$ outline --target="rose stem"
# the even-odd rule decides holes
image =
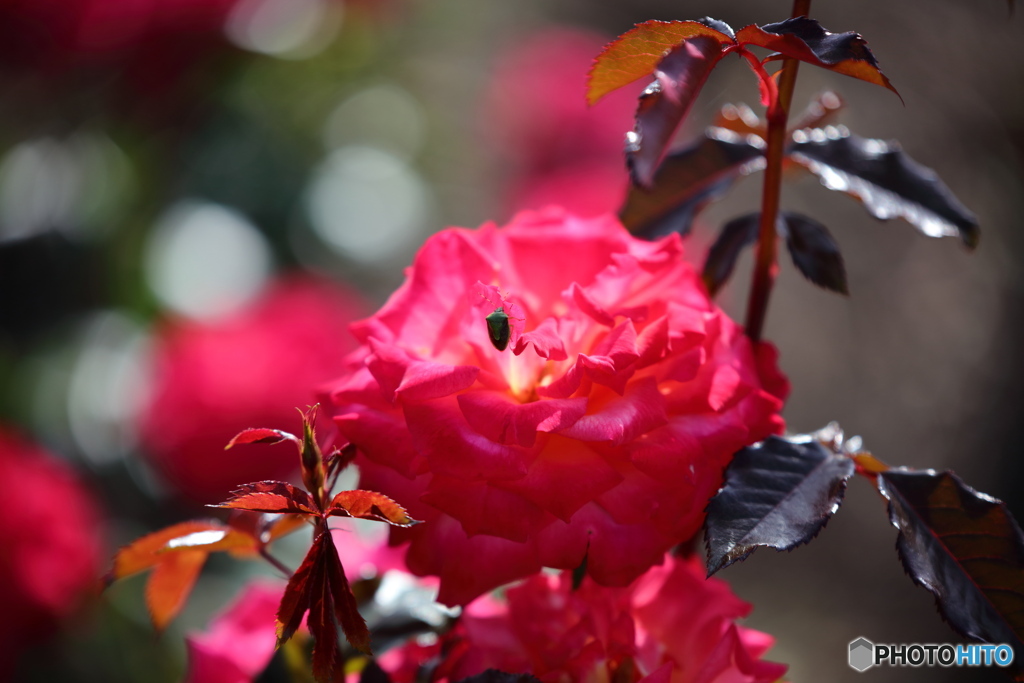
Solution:
[[[767,113],[767,144],[759,235],[754,273],[747,311],[746,332],[749,338],[756,343],[760,341],[770,295],[777,269],[776,256],[777,247],[776,232],[776,222],[779,208],[783,158],[786,145],[786,132],[789,112],[798,70],[799,60],[788,58],[783,61],[779,82],[779,94],[776,102],[769,106]],[[791,17],[808,15],[811,0],[794,0]]]

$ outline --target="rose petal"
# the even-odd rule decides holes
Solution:
[[[494,483],[499,487],[519,495],[567,522],[580,507],[622,482],[622,477],[597,454],[586,445],[575,440],[555,436],[541,456],[533,462],[526,476],[520,479]]]
[[[448,477],[434,476],[425,492],[421,497],[422,501],[459,520],[466,534],[471,538],[481,533],[501,537],[512,541],[525,542],[531,534],[550,523],[551,517],[539,507],[520,495],[483,482],[472,482]]]
[[[508,582],[538,572],[541,566],[533,543],[519,543],[491,536],[467,536],[458,522],[445,514],[411,529],[412,541],[406,559],[411,571],[422,576],[434,575],[442,577],[437,601],[450,606],[464,605],[480,595]],[[438,552],[437,548],[444,548],[444,552]]]
[[[463,415],[472,428],[495,443],[520,445],[528,448],[533,446],[538,432],[554,432],[568,428],[583,416],[587,407],[587,398],[541,400],[528,403],[519,403],[506,393],[490,391],[474,391],[461,394],[457,397]]]
[[[525,448],[517,445],[496,443],[472,428],[464,416],[456,397],[451,396],[427,402],[405,405],[404,410],[407,425],[415,450],[428,460],[433,473],[455,477],[468,481],[487,479],[512,479],[522,477],[536,455],[536,448]]]
[[[360,451],[373,460],[391,467],[411,477],[429,470],[427,462],[415,449],[408,431],[403,413],[399,410],[387,412],[370,410],[358,405],[338,406],[339,413],[333,419],[344,439],[359,446]]]
[[[577,567],[586,555],[588,574],[598,583],[605,586],[626,586],[653,565],[661,563],[665,551],[674,544],[674,539],[667,538],[647,525],[619,525],[595,503],[590,503],[576,512],[569,524],[557,521],[541,530],[537,536],[537,546],[541,562],[545,566],[569,569]]]
[[[613,327],[615,323],[614,318],[591,298],[584,288],[580,286],[577,282],[573,282],[568,289],[562,295],[574,303],[584,313],[598,323],[609,327]]]
[[[440,232],[429,237],[414,259],[407,282],[395,292],[373,318],[353,325],[352,332],[365,344],[371,336],[386,344],[399,344],[407,348],[425,348],[429,354],[438,354],[449,344],[453,326],[458,324],[455,307],[463,301],[464,294],[476,281],[489,282],[494,278],[496,264],[478,245],[472,231],[455,229]],[[381,333],[387,329],[386,337]]]
[[[186,638],[189,658],[188,683],[249,683],[267,666],[276,647],[275,616],[284,588],[284,583],[264,581],[251,582],[228,608],[214,619],[205,632],[189,634]]]
[[[543,358],[555,361],[561,361],[568,358],[561,336],[559,335],[557,321],[553,318],[546,318],[538,327],[521,335],[513,351],[516,355],[520,355],[531,343],[538,355]]]
[[[467,388],[473,384],[480,371],[478,367],[466,365],[455,366],[418,360],[399,347],[385,345],[372,338],[369,343],[374,352],[366,359],[366,365],[380,385],[382,395],[388,400],[423,401],[450,395]]]
[[[592,393],[587,414],[562,432],[566,436],[584,441],[608,441],[617,445],[631,440],[665,424],[667,420],[664,400],[653,378],[648,377],[631,382],[622,396],[609,395],[608,391]]]

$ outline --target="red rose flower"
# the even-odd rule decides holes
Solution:
[[[653,568],[627,588],[604,588],[587,579],[576,591],[567,572],[557,576],[538,574],[507,591],[504,601],[485,596],[468,605],[456,628],[434,646],[409,645],[383,655],[379,662],[396,683],[414,683],[420,665],[436,657],[442,657],[431,680],[437,683],[460,680],[492,668],[511,673],[530,673],[545,682],[574,681],[614,681],[654,683],[771,683],[785,674],[786,666],[759,659],[774,643],[772,636],[737,625],[734,620],[748,615],[751,606],[734,596],[725,581],[704,579],[704,567],[697,561],[668,557],[663,566]]]
[[[586,221],[552,209],[544,213],[519,215],[504,229],[488,224],[478,230],[448,229],[430,238],[416,257],[405,282],[377,314],[351,328],[362,345],[351,357],[349,373],[329,389],[335,423],[364,456],[361,486],[391,494],[427,523],[394,535],[394,541],[411,540],[406,562],[416,574],[441,576],[440,601],[461,604],[502,583],[531,574],[541,567],[576,568],[587,558],[587,571],[600,585],[625,586],[701,527],[705,504],[721,483],[723,468],[736,450],[783,428],[778,413],[788,386],[775,367],[773,348],[764,344],[755,350],[740,328],[710,302],[693,268],[683,262],[678,235],[650,243],[632,238],[611,216]],[[508,324],[507,350],[497,350],[486,317],[500,309]]]
[[[96,585],[101,546],[99,513],[93,500],[66,464],[32,444],[0,428],[0,478],[7,493],[0,498],[0,593],[3,617],[0,621],[0,669],[10,671],[24,646],[52,631],[61,620],[71,615],[89,589]]]
[[[213,323],[180,321],[167,324],[157,338],[153,398],[142,419],[141,436],[149,459],[178,494],[206,504],[220,501],[239,484],[264,479],[287,478],[297,467],[293,447],[288,443],[254,450],[224,448],[234,435],[250,427],[291,428],[296,419],[296,410],[313,402],[312,388],[342,370],[345,351],[352,349],[346,327],[362,308],[356,297],[324,282],[294,277],[273,284],[258,301],[241,311]]]

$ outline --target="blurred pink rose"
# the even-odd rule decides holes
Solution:
[[[296,276],[273,283],[256,302],[240,312],[213,323],[181,321],[167,323],[157,336],[153,398],[142,419],[141,436],[148,458],[179,495],[204,503],[220,502],[236,485],[258,480],[287,478],[299,465],[293,447],[287,443],[255,449],[237,448],[225,451],[225,446],[236,433],[251,427],[292,429],[297,418],[296,410],[314,402],[313,388],[342,370],[345,353],[355,347],[346,326],[365,308],[354,295],[325,282]]]
[[[772,636],[736,625],[735,620],[749,614],[751,606],[734,596],[726,583],[716,579],[705,580],[703,566],[696,559],[688,561],[669,556],[661,567],[654,567],[627,588],[604,588],[587,579],[574,591],[568,572],[557,576],[538,574],[509,589],[503,601],[486,595],[468,605],[457,627],[432,648],[412,644],[384,654],[379,661],[397,683],[414,683],[419,665],[440,654],[443,658],[431,680],[440,683],[476,675],[490,668],[513,673],[531,673],[544,682],[613,680],[628,683],[771,683],[785,674],[786,666],[759,659],[774,643]]]
[[[571,569],[587,558],[587,573],[602,585],[625,586],[699,529],[707,501],[720,485],[723,469],[735,451],[784,427],[778,413],[789,386],[775,366],[775,349],[764,344],[755,351],[739,327],[710,302],[694,270],[681,260],[682,246],[677,235],[653,243],[634,239],[610,216],[585,221],[555,209],[519,215],[504,229],[488,224],[477,230],[449,229],[431,237],[417,255],[405,282],[377,314],[351,327],[362,345],[350,358],[348,374],[328,388],[335,421],[343,435],[363,453],[361,486],[389,494],[427,523],[392,535],[394,541],[411,540],[406,562],[415,574],[441,576],[440,601],[464,604],[491,588],[537,571],[542,566]],[[498,351],[489,339],[485,317],[499,306],[509,315],[510,341],[507,351]]]
[[[189,662],[186,683],[250,683],[268,665],[276,647],[275,617],[285,586],[284,582],[265,581],[251,581],[228,608],[214,619],[205,632],[189,634],[186,639]]]
[[[3,617],[0,621],[0,672],[10,672],[23,647],[53,631],[60,621],[73,613],[89,590],[98,585],[98,562],[102,545],[100,516],[94,501],[66,464],[38,447],[0,427],[0,477],[5,493],[0,499],[0,602]]]
[[[590,108],[585,102],[585,83],[592,61],[609,39],[580,29],[552,28],[523,38],[499,54],[480,119],[487,124],[483,136],[506,174],[503,206],[512,209],[539,209],[555,203],[580,216],[592,216],[617,211],[625,195],[627,179],[623,150],[625,132],[631,129],[636,100],[633,92],[616,93]]]

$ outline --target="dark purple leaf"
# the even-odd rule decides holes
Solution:
[[[901,217],[926,235],[933,237],[959,236],[965,245],[972,249],[977,245],[979,235],[977,218],[953,194],[933,170],[918,163],[901,150],[898,144],[849,134],[844,128],[828,127],[812,133],[797,131],[788,152],[791,158],[817,175],[825,187],[850,194],[860,200],[871,214],[880,221]]]
[[[634,130],[627,134],[626,151],[627,162],[634,184],[646,187],[651,186],[656,171],[677,129],[687,114],[709,74],[722,56],[722,43],[714,37],[698,35],[683,42],[672,49],[658,64],[653,73],[656,78],[640,96]]]
[[[540,683],[540,680],[530,674],[523,673],[519,674],[508,673],[493,669],[489,669],[480,674],[462,679],[456,683]]]
[[[762,147],[726,130],[713,128],[693,144],[667,157],[658,169],[650,189],[632,185],[619,216],[624,225],[635,235],[651,239],[675,232],[687,234],[697,213],[708,203],[716,199],[729,189],[737,178],[762,168],[764,160]]]
[[[812,435],[785,438],[772,436],[763,442],[739,451],[726,471],[726,483],[708,505],[705,530],[708,555],[709,575],[745,557],[761,546],[787,550],[808,542],[821,530],[840,505],[848,480],[855,470],[850,457],[826,448]]]
[[[371,658],[367,660],[360,674],[359,683],[392,683],[392,680],[388,673],[382,669],[376,660]]]
[[[735,41],[735,31],[728,23],[706,16],[696,21],[703,25],[727,36],[731,39]]]
[[[845,270],[839,248],[829,231],[821,224],[814,220],[795,213],[783,212],[782,217],[785,227],[786,243],[793,261],[800,272],[813,283],[826,289],[848,295],[848,290]]]
[[[879,473],[877,481],[879,490],[889,501],[889,518],[899,531],[897,550],[905,569],[914,581],[934,594],[940,613],[956,631],[967,637],[984,642],[1010,644],[1017,653],[1024,652],[1024,541],[1020,527],[1002,502],[970,488],[951,472],[915,471],[900,468]]]
[[[724,226],[715,242],[710,248],[703,268],[702,277],[710,295],[714,296],[730,277],[740,254],[744,248],[755,243],[759,234],[760,212],[732,219]]]
[[[859,34],[852,32],[834,34],[823,28],[817,21],[803,15],[760,27],[752,25],[743,28],[736,33],[736,40],[741,44],[761,46],[779,53],[779,58],[787,57],[797,59],[839,73],[883,86],[899,94],[878,67],[877,61],[864,40]]]

